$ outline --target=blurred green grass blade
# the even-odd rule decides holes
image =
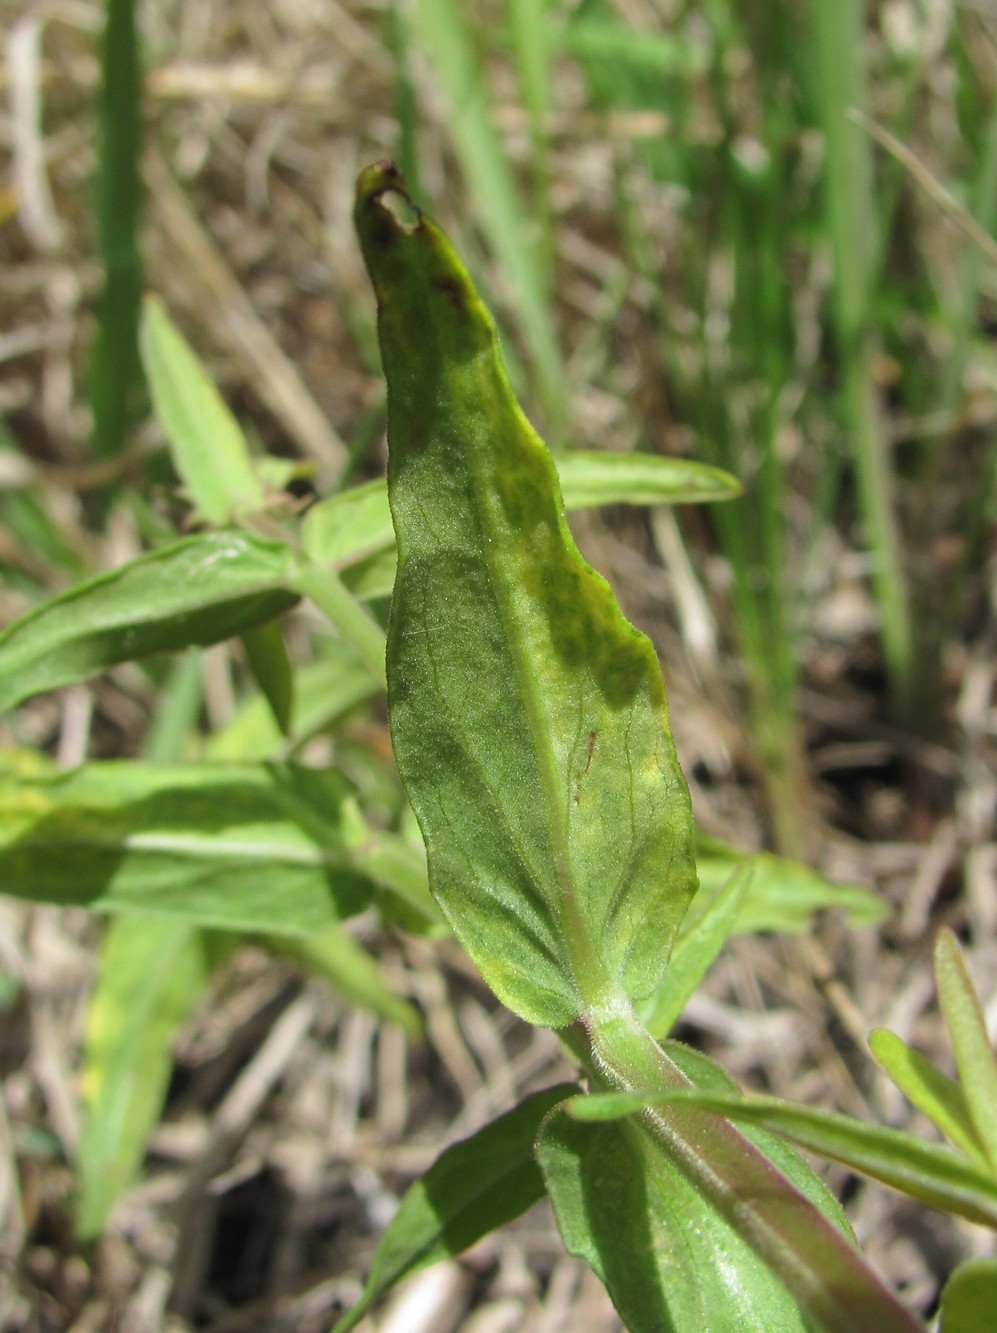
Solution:
[[[554,84],[548,18],[550,7],[548,0],[505,0],[521,95],[528,116],[531,152],[532,211],[538,220],[540,229],[540,265],[547,285],[545,294],[549,301],[555,261],[554,225],[551,198],[550,141],[549,125]]]
[[[296,603],[300,594],[293,588],[298,565],[288,546],[228,530],[192,537],[141,557],[109,573],[98,576],[49,601],[12,624],[0,636],[0,712],[37,693],[85,679],[108,666],[163,651],[219,642],[267,621]]]
[[[421,35],[450,107],[450,131],[468,185],[478,219],[509,284],[515,311],[555,436],[559,435],[567,414],[564,370],[552,313],[546,297],[548,286],[543,268],[540,247],[520,206],[512,171],[493,126],[493,113],[486,74],[474,49],[464,9],[457,0],[417,0]]]
[[[97,453],[105,458],[122,452],[128,431],[136,416],[136,398],[142,377],[137,344],[142,285],[142,273],[138,232],[142,199],[140,164],[143,128],[140,67],[133,0],[107,0],[102,46],[96,193],[98,242],[104,274],[104,285],[99,307],[97,336],[92,350],[89,387]]]
[[[997,1173],[997,1057],[990,1041],[982,1008],[956,937],[950,929],[944,927],[936,938],[934,950],[934,968],[940,1003],[953,1048],[963,1094],[976,1137],[988,1160],[992,1171]]]
[[[962,1263],[950,1277],[942,1292],[940,1315],[940,1333],[981,1333],[992,1326],[997,1305],[997,1258],[970,1260]]]
[[[641,1021],[655,1038],[664,1038],[681,1016],[688,1002],[699,986],[731,935],[735,933],[742,902],[754,872],[754,863],[747,858],[732,874],[727,884],[697,919],[694,928],[681,927],[664,976],[653,998],[637,1006]]]
[[[79,1192],[75,1227],[82,1241],[99,1238],[116,1199],[134,1180],[144,1155],[149,1134],[159,1118],[172,1067],[170,1045],[175,1031],[201,993],[209,973],[199,932],[183,920],[121,917],[110,923],[103,938],[96,987],[89,1006],[83,1076],[84,1123],[79,1146]]]
[[[251,671],[270,707],[277,725],[284,737],[290,734],[294,702],[295,684],[293,672],[280,622],[274,619],[243,632],[241,637]]]
[[[945,1146],[924,1142],[900,1130],[867,1125],[842,1115],[766,1097],[720,1097],[682,1090],[651,1098],[637,1094],[603,1094],[574,1100],[570,1112],[579,1118],[604,1121],[632,1114],[642,1106],[692,1104],[712,1111],[738,1123],[761,1127],[808,1151],[826,1156],[929,1205],[994,1229],[997,1225],[997,1180]]]
[[[948,1139],[985,1170],[987,1166],[987,1158],[976,1135],[963,1092],[957,1083],[947,1077],[926,1058],[895,1034],[885,1029],[877,1029],[870,1034],[869,1043],[873,1056],[909,1101],[931,1119]]]
[[[329,926],[314,935],[298,937],[273,938],[270,943],[276,951],[291,958],[306,970],[324,979],[329,985],[352,1003],[377,1015],[385,1021],[399,1025],[410,1037],[418,1037],[423,1029],[417,1009],[390,988],[375,960],[339,926]]]
[[[200,518],[220,527],[238,516],[260,511],[266,503],[263,488],[253,469],[244,433],[194,352],[172,322],[159,298],[150,295],[145,301],[141,329],[141,350],[156,413],[168,440],[173,461]]]
[[[386,45],[392,56],[395,70],[394,89],[395,116],[398,127],[398,145],[394,155],[402,172],[411,183],[417,197],[421,195],[420,155],[418,149],[418,101],[411,70],[411,21],[405,5],[388,5],[383,12],[382,23]]]
[[[577,1090],[574,1084],[562,1084],[532,1095],[474,1135],[444,1150],[422,1178],[411,1186],[379,1243],[361,1300],[337,1322],[332,1333],[346,1333],[356,1327],[373,1304],[400,1281],[430,1265],[463,1252],[488,1233],[514,1219],[544,1196],[544,1184],[534,1158],[534,1142],[543,1119],[556,1104]]]
[[[877,239],[872,152],[869,136],[853,119],[852,110],[865,111],[865,5],[862,0],[811,0],[819,117],[826,145],[825,186],[834,269],[833,312],[842,371],[842,399],[865,531],[865,539],[872,561],[872,583],[881,621],[881,641],[895,702],[901,710],[910,710],[916,685],[913,635],[894,498],[894,480],[873,373],[875,344],[870,306]]]

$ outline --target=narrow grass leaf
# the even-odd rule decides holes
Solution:
[[[578,1091],[574,1084],[562,1084],[531,1096],[474,1135],[446,1149],[420,1180],[409,1189],[378,1247],[362,1299],[335,1326],[333,1333],[346,1333],[355,1327],[374,1303],[405,1277],[444,1259],[463,1252],[482,1237],[515,1218],[544,1196],[544,1183],[534,1158],[534,1144],[543,1119],[558,1102]]]
[[[934,968],[940,1003],[953,1048],[963,1094],[976,1135],[993,1171],[997,1172],[997,1059],[990,1041],[981,1005],[957,940],[951,929],[943,928],[936,939],[934,951]]]
[[[992,1326],[997,1305],[997,1260],[991,1258],[970,1260],[960,1265],[951,1276],[942,1291],[940,1333],[981,1333]]]
[[[294,585],[296,561],[288,547],[237,531],[202,534],[177,542],[88,581],[47,602],[8,627],[0,637],[0,713],[27,697],[84,679],[109,666],[159,652],[219,642],[270,620],[299,600]]]
[[[207,962],[198,931],[183,921],[123,916],[110,923],[102,942],[98,975],[88,1014],[83,1073],[84,1117],[79,1149],[76,1229],[82,1241],[101,1236],[113,1205],[137,1175],[151,1130],[159,1119],[172,1067],[170,1048],[176,1029],[201,993],[207,977]]]
[[[957,1083],[947,1077],[926,1058],[895,1034],[882,1028],[870,1033],[869,1043],[873,1056],[907,1098],[936,1124],[952,1143],[983,1168],[987,1168],[987,1158],[977,1137],[962,1090]]]
[[[695,887],[688,795],[670,735],[664,686],[652,643],[625,621],[606,582],[582,561],[564,521],[553,462],[513,398],[498,350],[494,324],[444,234],[424,216],[408,227],[381,203],[384,193],[404,191],[395,169],[382,163],[361,175],[355,217],[376,294],[389,408],[389,488],[400,556],[389,627],[389,708],[396,758],[427,843],[432,891],[455,931],[503,1002],[534,1023],[560,1028],[608,994],[648,995],[661,977],[674,936]]]
[[[109,458],[125,448],[127,431],[136,419],[138,390],[141,382],[138,336],[142,284],[139,227],[142,199],[140,160],[143,129],[141,98],[141,73],[135,17],[135,0],[108,0],[102,41],[96,191],[96,218],[104,284],[98,310],[98,328],[91,361],[89,386],[97,453]]]
[[[145,303],[141,333],[142,355],[156,413],[168,440],[173,461],[199,516],[210,524],[225,525],[234,517],[259,511],[266,503],[263,488],[253,469],[244,433],[190,346],[170,320],[159,298],[148,296]]]

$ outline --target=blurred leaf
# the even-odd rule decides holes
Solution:
[[[9,626],[0,637],[0,713],[33,695],[84,679],[106,667],[159,652],[218,642],[266,622],[295,603],[300,595],[294,589],[295,559],[288,547],[233,530],[191,537],[141,557],[112,572],[98,576],[49,601]]]
[[[421,1018],[414,1006],[395,993],[387,983],[376,961],[339,926],[333,925],[309,936],[274,938],[272,944],[277,951],[293,959],[306,970],[323,978],[331,987],[353,1003],[376,1014],[384,1020],[401,1026],[409,1036],[418,1037],[422,1030]]]
[[[135,0],[108,0],[102,44],[96,191],[98,241],[103,270],[103,289],[98,308],[98,330],[92,353],[89,387],[97,452],[105,457],[120,453],[126,442],[126,432],[136,418],[136,391],[141,381],[138,342],[139,311],[142,287],[142,269],[138,232],[142,198],[140,167],[143,126],[141,103],[141,73],[135,18]]]
[[[84,1122],[79,1146],[77,1228],[81,1240],[95,1240],[103,1231],[112,1206],[138,1173],[150,1132],[160,1116],[172,1067],[170,1047],[176,1029],[200,995],[208,975],[199,932],[181,920],[122,917],[110,923],[102,942],[98,980],[89,1007],[83,1077]]]
[[[889,1030],[879,1029],[870,1034],[869,1043],[873,1056],[908,1099],[935,1123],[948,1139],[986,1170],[987,1159],[977,1138],[962,1091],[958,1084],[947,1077],[922,1055]]]
[[[579,450],[569,453],[558,453],[554,457],[562,489],[565,507],[569,510],[611,504],[646,505],[712,502],[735,499],[743,493],[740,482],[722,469],[691,460],[644,453],[616,453],[588,450]]]
[[[242,641],[252,673],[267,700],[281,733],[286,736],[290,733],[294,698],[294,677],[283,634],[279,622],[273,620],[243,632]]]
[[[964,1098],[977,1140],[985,1153],[992,1171],[997,1171],[997,1059],[990,1041],[981,1005],[955,935],[949,928],[943,928],[936,938],[934,950],[934,968],[940,1003],[952,1044]]]
[[[543,1119],[558,1102],[578,1090],[574,1084],[562,1084],[533,1095],[477,1133],[445,1150],[421,1179],[410,1188],[380,1242],[361,1300],[336,1324],[333,1333],[346,1333],[357,1325],[374,1302],[405,1277],[444,1259],[462,1253],[485,1235],[512,1220],[544,1196],[544,1182],[534,1160],[534,1142]]]
[[[161,765],[126,761],[93,763],[68,773],[0,781],[0,883],[5,893],[36,901],[88,906],[97,910],[167,913],[200,924],[238,930],[307,935],[368,906],[379,886],[356,863],[367,855],[371,838],[346,782],[336,774],[288,766],[241,764]]]
[[[297,668],[294,679],[295,701],[293,733],[289,742],[297,750],[312,737],[330,729],[359,704],[382,695],[382,686],[345,642],[329,637],[321,646],[322,659]],[[265,698],[255,695],[240,707],[230,723],[207,739],[206,754],[212,760],[281,758],[286,746]]]
[[[654,1038],[664,1037],[676,1023],[728,939],[736,930],[742,904],[755,870],[755,862],[748,857],[735,869],[723,890],[712,899],[706,911],[698,916],[690,928],[684,921],[674,945],[667,969],[654,995],[638,1007],[642,1021]]]
[[[940,1333],[983,1333],[993,1327],[997,1302],[997,1258],[969,1260],[957,1267],[942,1291]]]
[[[848,924],[855,928],[878,924],[890,915],[891,908],[878,894],[859,886],[834,884],[805,865],[766,853],[747,853],[697,831],[697,869],[701,888],[682,927],[686,930],[696,930],[700,917],[728,882],[733,870],[749,859],[755,871],[743,899],[735,933],[742,934],[766,931],[794,933],[811,929],[814,912],[833,909],[842,911]]]
[[[158,297],[146,297],[141,334],[142,355],[156,413],[168,439],[175,466],[201,519],[221,527],[238,516],[259,511],[265,504],[264,492],[251,461],[244,434],[211,379],[184,338],[173,325]]]
[[[560,1028],[607,994],[646,995],[656,986],[695,884],[688,794],[674,753],[660,668],[651,642],[624,619],[606,582],[582,561],[562,516],[553,462],[512,397],[490,317],[444,234],[424,215],[408,229],[380,201],[385,192],[404,191],[396,172],[382,165],[361,175],[354,217],[378,299],[380,336],[389,397],[389,485],[400,554],[389,628],[389,709],[396,760],[426,839],[434,897],[490,985],[509,1007],[532,1022]]]

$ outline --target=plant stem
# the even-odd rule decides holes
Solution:
[[[851,1240],[792,1185],[766,1156],[727,1120],[692,1107],[646,1108],[639,1124],[782,1280],[808,1316],[826,1333],[913,1333],[919,1326],[866,1264]],[[593,1084],[601,1089],[642,1093],[662,1092],[689,1086],[689,1080],[642,1026],[626,998],[582,1017],[589,1036]]]

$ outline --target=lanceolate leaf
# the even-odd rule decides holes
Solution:
[[[100,971],[88,1014],[84,1082],[85,1116],[79,1151],[80,1196],[77,1211],[77,1230],[84,1240],[101,1235],[109,1212],[121,1192],[130,1185],[144,1154],[149,1133],[159,1118],[171,1071],[170,1044],[176,1028],[198,998],[209,973],[201,934],[181,919],[122,917],[111,923],[102,942]]]
[[[358,868],[376,837],[365,827],[347,783],[334,773],[285,766],[244,764],[184,765],[108,762],[91,764],[73,772],[0,781],[0,889],[7,894],[64,905],[85,905],[99,910],[168,913],[205,926],[305,935],[366,907],[383,881]]]
[[[152,392],[157,416],[168,438],[173,461],[200,516],[214,525],[224,525],[237,516],[264,508],[264,491],[253,469],[244,433],[204,368],[169,318],[160,300],[151,296],[146,299],[141,332],[141,348],[146,373]]]
[[[646,996],[656,985],[695,885],[688,796],[671,740],[663,682],[652,644],[624,620],[605,581],[582,561],[566,527],[552,459],[514,401],[499,354],[493,322],[443,232],[423,216],[409,228],[382,204],[383,195],[403,188],[394,168],[380,164],[361,175],[355,219],[379,303],[379,330],[388,389],[391,502],[400,555],[389,630],[389,704],[396,757],[426,839],[433,893],[487,980],[506,1004],[533,1022],[560,1028],[610,995]]]
[[[411,1187],[380,1242],[361,1301],[338,1322],[332,1333],[345,1333],[356,1325],[374,1302],[400,1280],[433,1263],[462,1252],[491,1231],[520,1215],[545,1194],[543,1180],[534,1158],[534,1144],[543,1119],[558,1102],[578,1091],[576,1085],[562,1084],[533,1095],[477,1133],[445,1150],[424,1176]]]
[[[5,711],[29,696],[86,678],[106,667],[157,652],[219,642],[272,619],[299,600],[293,584],[296,563],[289,547],[236,531],[224,531],[188,538],[84,583],[45,604],[12,624],[0,637],[0,711]]]
[[[933,1065],[930,1061],[892,1032],[880,1029],[870,1033],[869,1043],[873,1056],[908,1099],[933,1121],[952,1142],[985,1169],[987,1165],[987,1158],[977,1138],[961,1088]]]

